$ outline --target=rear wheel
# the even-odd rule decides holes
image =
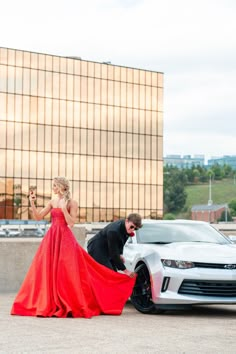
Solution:
[[[155,305],[152,301],[151,283],[150,278],[149,272],[145,264],[144,263],[140,263],[136,268],[137,276],[136,281],[131,297],[131,301],[134,307],[140,312],[145,314],[158,313],[162,313],[163,311],[164,310],[157,309]]]

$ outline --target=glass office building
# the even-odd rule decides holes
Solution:
[[[15,219],[29,219],[31,215],[27,196],[30,187],[37,189],[37,205],[42,208],[51,197],[52,178],[56,176],[66,176],[71,182],[72,195],[79,203],[78,222],[109,221],[126,216],[129,212],[138,212],[145,218],[162,218],[163,211],[163,73],[88,61],[80,58],[71,58],[4,48],[0,48],[0,218]]]

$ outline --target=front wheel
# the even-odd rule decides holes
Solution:
[[[131,301],[134,307],[140,312],[146,314],[157,313],[161,313],[165,311],[156,308],[155,304],[153,304],[152,299],[151,284],[149,272],[145,264],[143,263],[137,266],[135,270],[137,274],[136,282],[131,296]]]

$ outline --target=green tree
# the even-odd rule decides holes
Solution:
[[[230,209],[231,214],[232,216],[236,216],[236,199],[232,199],[229,203],[228,205]]]
[[[194,177],[193,170],[192,168],[190,169],[185,169],[185,173],[187,177],[187,182],[189,183],[193,183],[194,181]]]
[[[185,186],[187,182],[187,178],[185,172],[182,170],[177,169],[179,168],[169,168],[168,170],[164,170],[164,212],[167,213],[173,213],[181,211],[184,206],[186,201],[187,195],[185,191]]]
[[[224,164],[223,169],[225,177],[227,178],[232,176],[232,172],[233,170],[231,166],[227,164]]]
[[[229,211],[228,210],[226,211],[222,211],[220,218],[219,217],[218,221],[223,221],[221,222],[226,221],[231,221],[233,220],[231,215]]]
[[[200,173],[198,169],[196,167],[193,171],[194,178],[194,182],[197,183],[199,182],[200,177]]]
[[[200,174],[199,181],[202,183],[204,183],[208,182],[209,179],[207,174],[208,170],[204,167],[200,166],[198,168]]]
[[[218,164],[214,164],[211,169],[213,171],[215,180],[222,180],[223,177],[224,179],[224,169]]]
[[[165,220],[175,220],[175,218],[174,214],[170,213],[166,213],[163,218]]]

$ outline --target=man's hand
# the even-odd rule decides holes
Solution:
[[[120,260],[121,258],[122,263],[125,263],[125,259],[123,255],[120,255]]]
[[[126,270],[125,268],[124,273],[132,278],[133,278],[137,275],[136,274],[135,272],[132,272],[127,269]]]

